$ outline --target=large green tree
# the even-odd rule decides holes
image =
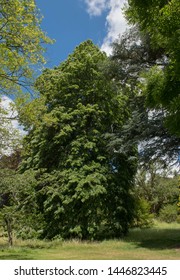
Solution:
[[[107,77],[111,77],[117,84],[128,98],[127,105],[130,112],[129,117],[118,133],[111,133],[108,137],[112,139],[109,143],[109,148],[122,152],[132,148],[133,145],[139,145],[139,158],[141,162],[147,163],[152,159],[164,159],[166,163],[173,162],[177,162],[178,156],[178,148],[180,144],[178,137],[170,133],[164,124],[164,120],[166,113],[164,109],[152,110],[151,106],[147,106],[147,99],[141,83],[141,73],[144,72],[148,73],[151,68],[155,66],[163,67],[166,62],[165,52],[164,48],[155,49],[151,46],[149,34],[142,34],[137,26],[135,26],[121,36],[113,45],[113,49],[112,54],[109,60],[105,65],[104,69],[104,73]]]
[[[1,98],[3,94],[14,94],[20,91],[22,87],[30,90],[30,86],[32,86],[32,79],[36,69],[45,62],[43,55],[44,51],[45,51],[44,44],[52,42],[40,28],[41,17],[34,0],[0,0],[0,93],[1,91],[0,100],[0,156],[4,153],[9,153],[16,149],[19,144],[21,138],[17,130],[12,124],[12,120],[18,119],[17,114],[13,114],[14,108],[11,107],[5,108],[4,103]],[[37,68],[34,67],[36,64]]]
[[[164,64],[159,67],[158,64],[150,70],[143,81],[143,90],[146,95],[147,105],[153,109],[163,109],[165,113],[164,122],[165,126],[174,134],[179,137],[180,135],[180,93],[180,43],[180,4],[179,0],[150,0],[146,1],[132,0],[128,0],[129,6],[126,12],[130,23],[137,24],[142,32],[149,35],[151,46],[157,51],[163,48],[165,57]]]
[[[53,70],[47,70],[37,79],[36,86],[40,93],[40,99],[33,102],[41,102],[41,112],[38,112],[36,121],[33,120],[33,125],[29,126],[29,132],[25,140],[24,160],[22,164],[21,170],[32,168],[40,170],[37,187],[37,196],[41,210],[44,214],[46,225],[44,229],[44,236],[51,238],[58,234],[63,237],[96,238],[108,236],[118,237],[127,232],[133,213],[133,202],[131,191],[136,164],[133,156],[137,151],[133,149],[127,153],[118,153],[114,150],[108,149],[108,138],[106,134],[119,130],[122,126],[129,113],[126,106],[127,98],[119,89],[114,81],[105,76],[101,66],[108,58],[90,41],[86,41],[78,46],[68,59]]]

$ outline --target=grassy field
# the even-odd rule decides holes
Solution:
[[[127,259],[136,260],[148,260],[153,259],[180,260],[180,224],[170,224],[158,223],[153,228],[147,229],[135,229],[131,230],[128,236],[121,240],[107,240],[100,242],[81,242],[77,240],[67,241],[60,241],[56,240],[51,242],[35,240],[26,241],[16,240],[14,247],[8,248],[6,239],[0,238],[0,260],[9,260],[7,259],[16,260],[25,259],[38,260],[36,259],[43,260],[83,260],[129,260]]]

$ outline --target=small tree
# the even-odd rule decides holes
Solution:
[[[5,168],[0,170],[0,217],[1,223],[4,227],[8,235],[8,240],[9,246],[13,246],[13,230],[18,234],[18,232],[28,231],[32,230],[37,231],[41,228],[42,222],[42,217],[40,217],[37,208],[36,200],[35,195],[35,186],[36,180],[34,176],[34,172],[28,171],[23,174],[17,174],[14,170]],[[24,236],[25,236],[27,232],[24,232]]]

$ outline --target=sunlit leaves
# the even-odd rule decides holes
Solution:
[[[33,65],[37,64],[41,64],[45,62],[43,55],[44,49],[42,43],[50,43],[52,42],[45,34],[40,27],[41,18],[39,12],[37,8],[34,0],[10,0],[8,1],[4,0],[0,0],[0,72],[0,84],[1,92],[10,93],[15,93],[22,86],[29,86],[29,80],[32,76],[33,72]]]

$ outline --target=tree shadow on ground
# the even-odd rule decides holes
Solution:
[[[0,255],[0,260],[27,260],[31,259],[32,261],[32,257],[25,256],[20,253],[19,254],[15,254],[11,253],[13,254],[4,253],[3,255]]]
[[[9,245],[0,245],[0,260],[25,260],[32,259],[32,255],[28,248],[24,249],[25,248],[11,247],[7,246]]]
[[[139,247],[151,249],[155,250],[176,249],[180,249],[180,229],[168,229],[170,228],[164,229],[166,228],[160,229],[153,228],[151,229],[133,229],[129,232],[128,236],[125,239],[125,241],[134,243]]]

